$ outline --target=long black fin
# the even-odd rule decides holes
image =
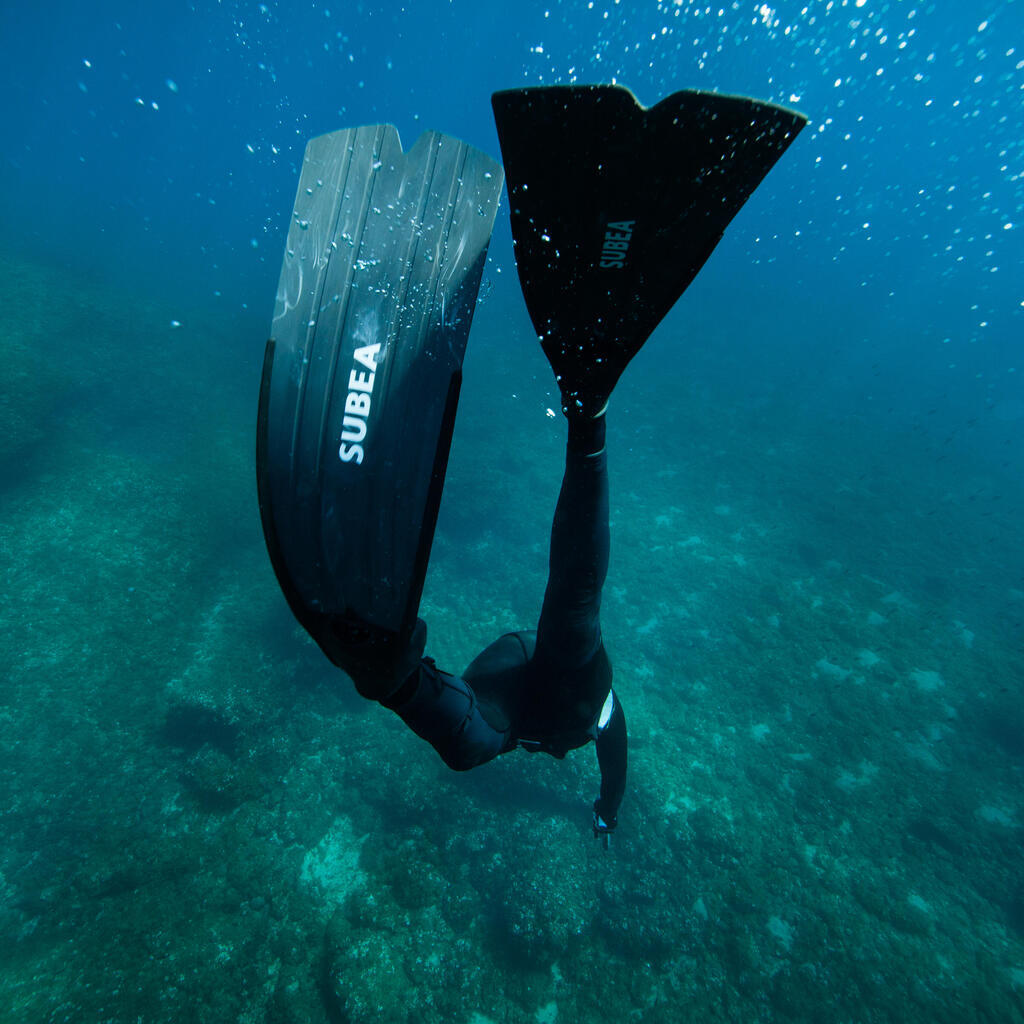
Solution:
[[[503,180],[499,163],[457,139],[434,132],[424,133],[406,154],[393,125],[347,129],[313,139],[307,147],[286,246],[260,396],[257,455],[261,515],[271,561],[294,614],[316,639],[330,623],[336,643],[340,625],[358,639],[407,635],[415,622],[436,522],[458,400],[462,363]]]
[[[674,93],[649,109],[640,105],[630,91],[617,85],[535,87],[494,93],[492,102],[507,178],[516,261],[527,307],[562,391],[563,408],[589,416],[601,411],[623,370],[703,266],[733,217],[807,122],[803,114],[747,98],[692,91]]]

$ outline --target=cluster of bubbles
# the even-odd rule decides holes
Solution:
[[[747,93],[802,109],[811,119],[800,145],[786,160],[799,162],[801,220],[793,227],[792,240],[804,257],[845,265],[866,286],[898,269],[908,288],[954,280],[973,295],[971,341],[980,338],[993,321],[1017,315],[1024,304],[1024,288],[1010,272],[1024,257],[1017,227],[1024,201],[1024,139],[1018,128],[1024,81],[1024,51],[1013,45],[1013,4],[984,18],[968,7],[861,0],[813,0],[802,5],[738,2],[711,4],[690,0],[661,0],[643,9],[621,0],[592,0],[586,4],[556,4],[543,15],[552,29],[530,45],[524,75],[528,82],[609,80],[642,85],[637,94],[643,103],[683,87]]]
[[[743,93],[798,108],[809,116],[809,126],[772,182],[795,212],[783,230],[750,230],[750,256],[765,262],[837,267],[857,287],[898,292],[927,289],[969,297],[967,313],[957,328],[968,342],[982,340],[995,324],[1005,335],[1024,312],[1024,286],[1013,271],[1024,258],[1019,227],[1024,200],[1024,138],[1018,130],[1024,87],[1024,50],[1016,47],[1017,3],[978,7],[884,0],[812,0],[790,4],[743,0],[713,3],[692,0],[558,0],[545,7],[496,8],[494,16],[516,25],[491,57],[495,64],[518,66],[524,84],[598,81],[628,84],[646,104],[683,87]],[[294,171],[313,126],[304,94],[288,86],[298,65],[340,76],[335,113],[338,126],[357,116],[403,117],[393,106],[417,102],[396,84],[407,71],[413,31],[408,12],[362,5],[355,12],[310,1],[298,50],[290,13],[276,3],[222,5],[217,16],[226,57],[241,58],[251,77],[245,87],[266,114],[239,144],[241,160],[253,160],[252,175],[270,162],[281,176]],[[130,94],[139,108],[158,113],[167,100],[180,110],[195,90],[167,76],[163,87]],[[374,50],[365,33],[385,20],[409,34],[404,61]],[[281,218],[269,202],[257,235],[271,233]],[[93,67],[90,57],[78,85],[86,93]],[[218,196],[214,186],[197,200],[214,205]],[[487,61],[484,49],[459,59]]]

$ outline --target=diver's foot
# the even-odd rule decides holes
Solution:
[[[349,675],[360,695],[372,700],[386,701],[407,682],[419,666],[423,656],[426,640],[426,624],[418,618],[411,632],[407,635],[378,631],[347,622],[339,617],[333,617],[326,620],[314,638],[333,664]]]

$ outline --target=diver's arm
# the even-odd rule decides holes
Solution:
[[[617,824],[617,814],[624,795],[627,769],[627,733],[625,716],[619,699],[612,690],[609,697],[613,704],[610,715],[603,725],[599,724],[596,740],[597,757],[601,775],[600,797],[594,803],[594,833],[599,835],[614,830]]]

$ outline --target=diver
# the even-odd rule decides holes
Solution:
[[[627,726],[600,628],[601,593],[608,567],[610,519],[605,415],[613,389],[627,364],[703,266],[733,217],[806,123],[802,114],[746,98],[684,90],[647,109],[619,86],[559,86],[500,91],[491,98],[505,168],[458,139],[428,131],[404,154],[394,126],[380,125],[339,131],[310,141],[304,159],[264,362],[257,435],[257,471],[261,516],[271,562],[292,611],[331,661],[349,675],[360,694],[392,710],[454,770],[468,770],[518,748],[560,758],[594,740],[602,780],[593,808],[593,833],[605,841],[616,826],[626,786]],[[507,180],[515,259],[527,308],[556,378],[568,427],[564,474],[551,532],[548,582],[536,630],[507,633],[490,645],[459,676],[443,671],[425,654],[426,624],[417,616],[451,443],[465,348],[503,180]]]
[[[612,673],[599,625],[601,591],[608,568],[609,542],[608,477],[604,411],[597,415],[570,414],[565,472],[552,526],[548,579],[537,631],[505,634],[483,651],[458,678],[437,668],[432,659],[423,658],[427,625],[418,619],[407,646],[376,645],[371,634],[362,645],[352,643],[350,630],[342,623],[340,639],[330,627],[317,638],[330,659],[351,677],[361,695],[376,700],[397,713],[410,728],[434,747],[447,765],[457,771],[467,770],[517,748],[564,758],[568,752],[595,740],[601,777],[600,794],[592,809],[595,836],[614,831],[625,788],[627,756],[626,722],[622,706],[611,687]]]

